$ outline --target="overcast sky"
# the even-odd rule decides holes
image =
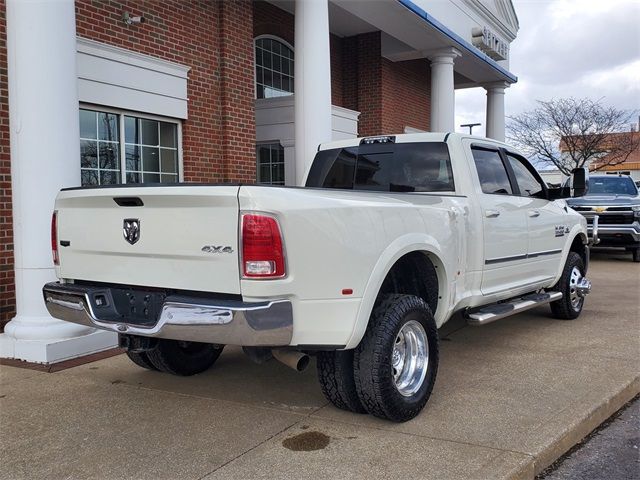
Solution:
[[[511,44],[510,57],[510,71],[518,77],[518,82],[506,90],[506,115],[513,115],[535,107],[535,100],[547,100],[572,96],[582,98],[603,99],[603,103],[622,109],[640,110],[640,0],[513,0],[520,24],[517,39]],[[474,128],[474,134],[484,135],[486,92],[481,88],[456,90],[456,124],[481,122],[483,126]],[[458,127],[458,131],[469,131]]]

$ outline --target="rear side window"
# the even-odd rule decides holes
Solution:
[[[511,194],[513,193],[507,172],[498,151],[472,148],[473,157],[483,193],[492,194]]]
[[[366,145],[344,149],[325,150],[317,154],[307,180],[307,187],[337,188],[391,192],[438,192],[455,190],[448,148],[444,142],[381,144]]]

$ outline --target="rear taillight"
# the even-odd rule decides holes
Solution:
[[[270,216],[259,214],[243,214],[242,221],[241,241],[242,245],[242,276],[248,278],[280,278],[285,276],[285,261],[282,237],[277,220]]]
[[[51,226],[51,242],[52,254],[54,265],[59,265],[58,241],[57,234],[57,211],[54,211],[52,215]]]

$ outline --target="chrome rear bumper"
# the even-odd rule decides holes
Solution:
[[[287,300],[276,300],[258,303],[251,303],[178,295],[167,295],[159,306],[159,315],[157,321],[144,325],[128,322],[125,315],[115,319],[112,313],[106,317],[96,312],[103,307],[97,304],[94,295],[99,295],[109,303],[109,288],[97,288],[55,282],[46,284],[43,288],[44,299],[48,311],[55,318],[122,334],[229,345],[252,346],[286,346],[290,344],[293,330],[293,319],[291,302]],[[114,312],[115,307],[111,306],[110,313]]]

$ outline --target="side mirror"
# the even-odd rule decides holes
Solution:
[[[589,177],[588,169],[584,167],[580,168],[577,168],[573,170],[571,178],[571,183],[572,197],[579,197],[583,196],[587,193],[588,189],[588,175]]]

